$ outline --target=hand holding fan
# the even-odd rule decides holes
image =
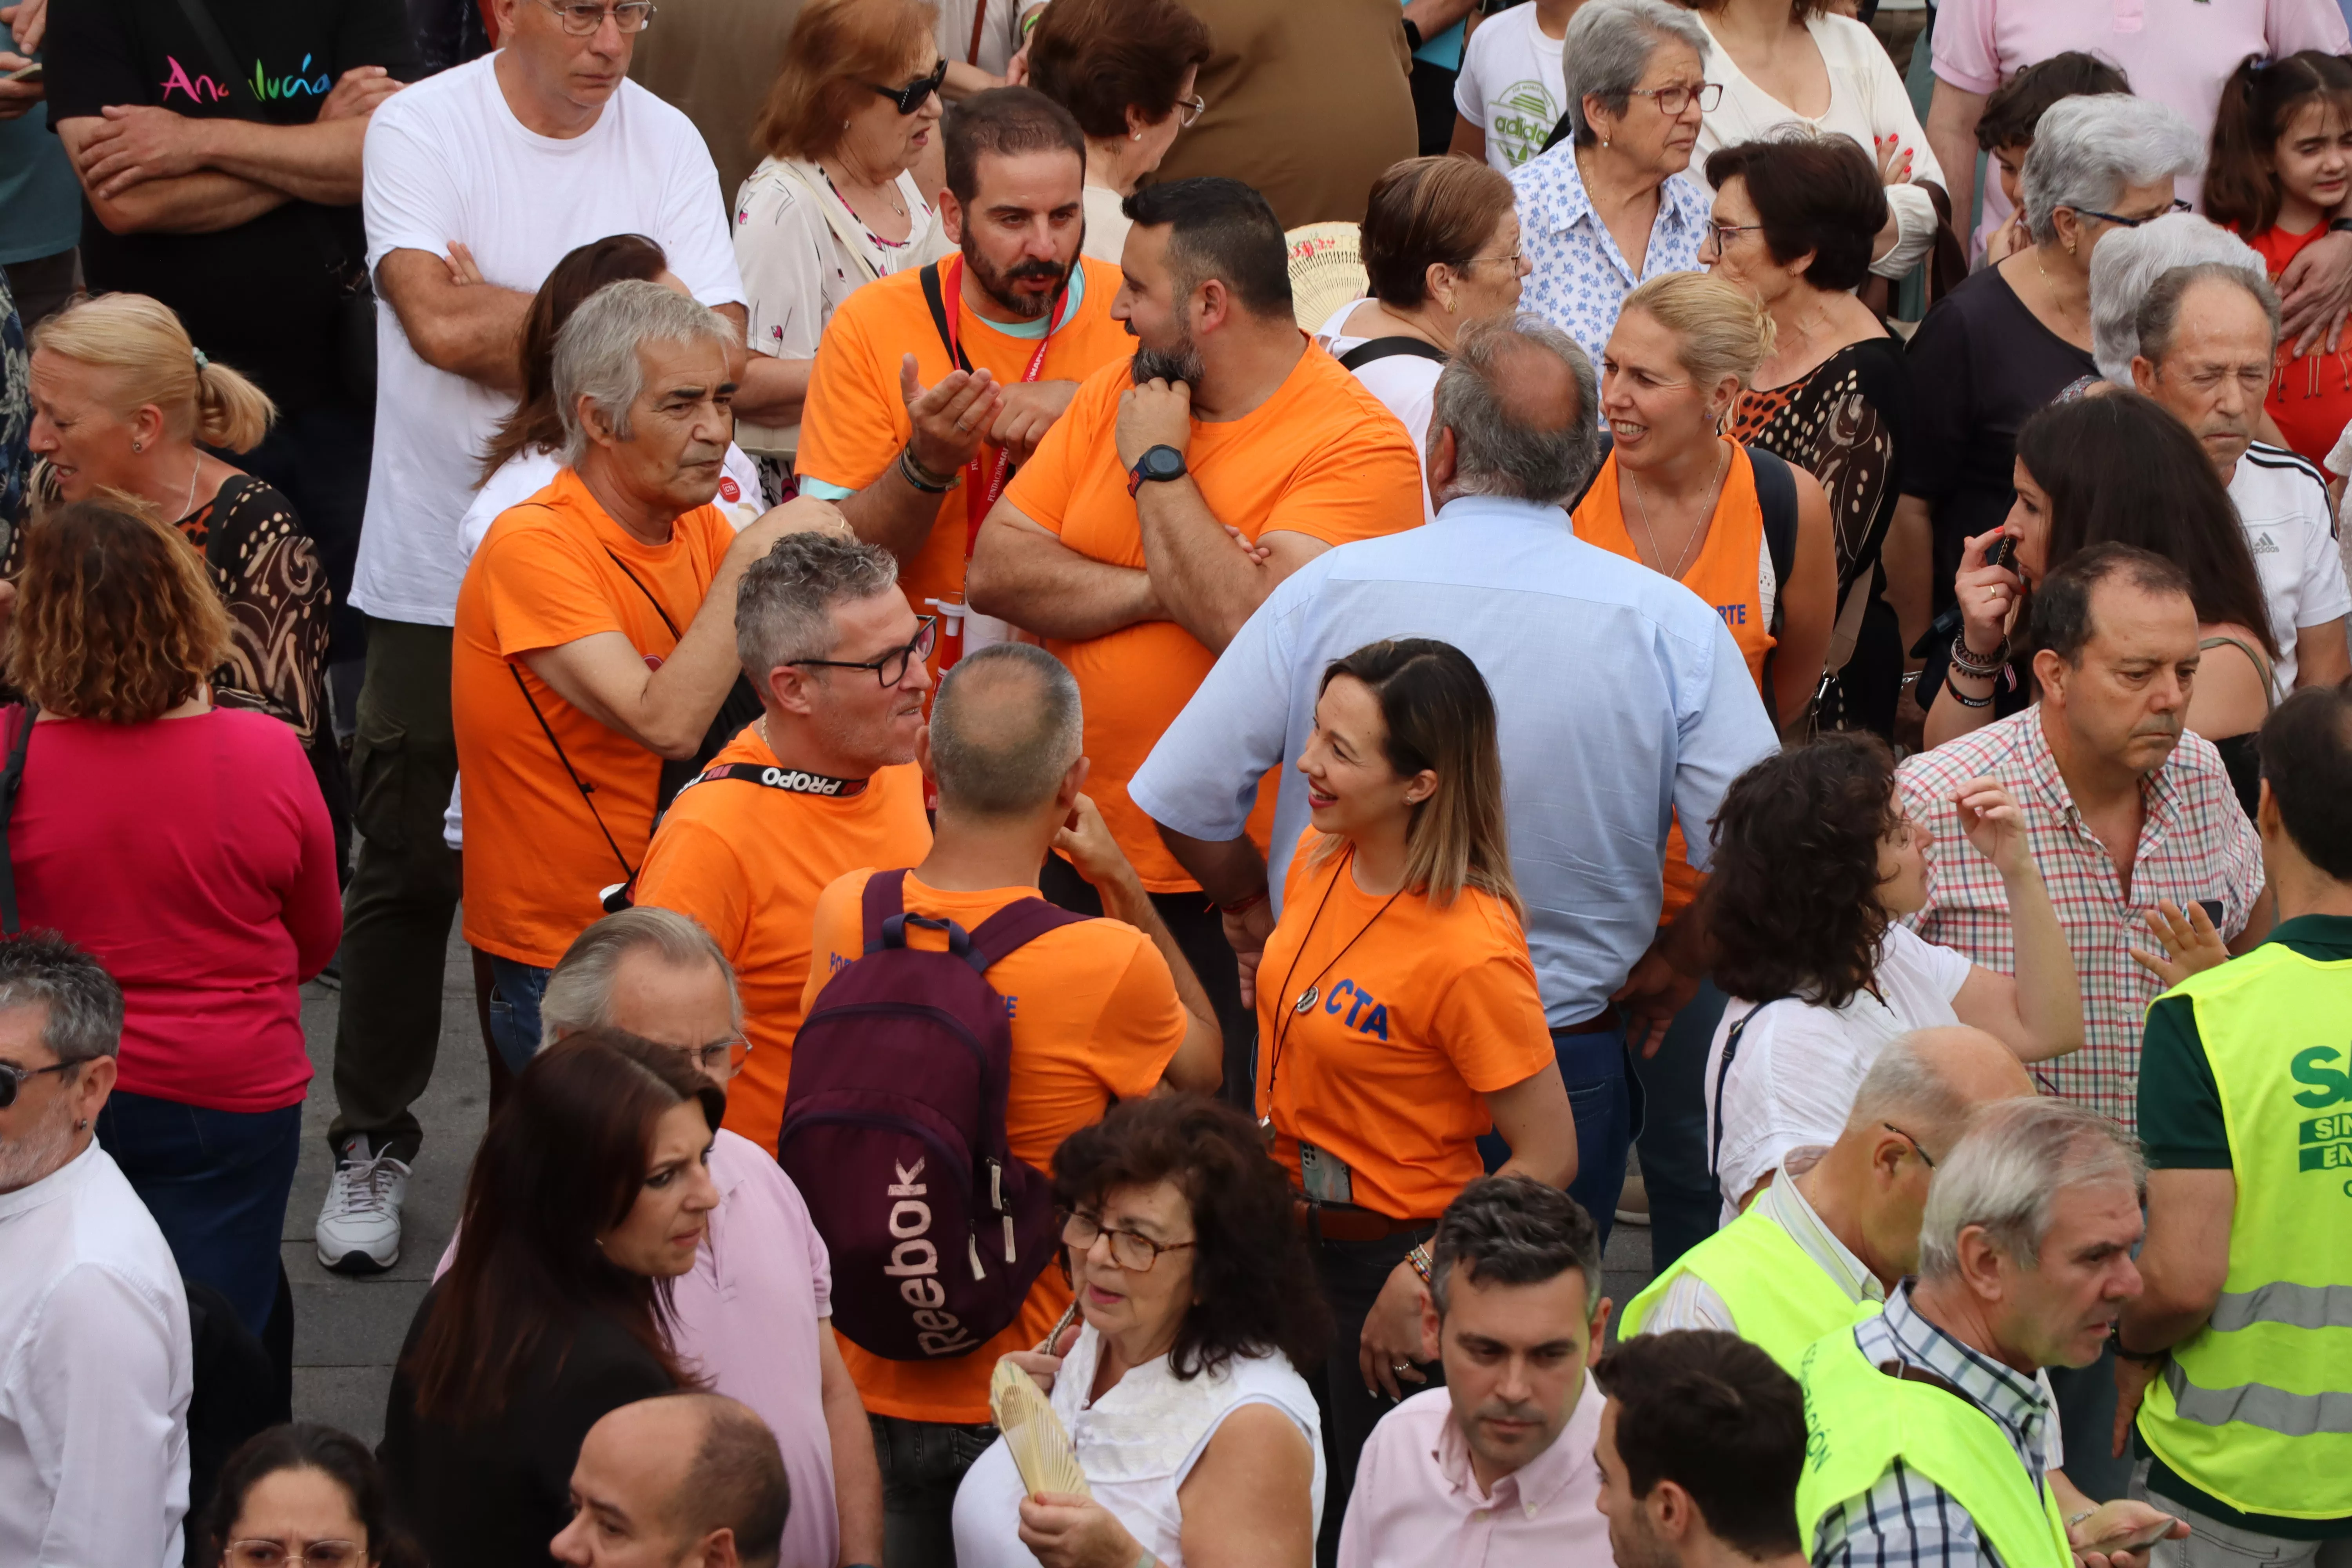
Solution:
[[[995,1420],[1004,1437],[1027,1494],[1056,1493],[1092,1497],[1073,1444],[1048,1396],[1010,1359],[1000,1360],[992,1379],[991,1402]]]

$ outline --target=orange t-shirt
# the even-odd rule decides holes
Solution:
[[[919,767],[911,763],[881,770],[855,795],[833,797],[789,793],[746,781],[724,780],[689,786],[673,802],[647,854],[635,900],[689,914],[712,933],[736,973],[745,1009],[748,1052],[743,1068],[729,1087],[725,1126],[774,1154],[811,959],[812,924],[819,893],[833,880],[858,866],[912,865],[929,854],[931,839]],[[716,760],[785,766],[752,726],[740,732]]]
[[[1066,1136],[1100,1120],[1113,1100],[1137,1099],[1155,1089],[1189,1025],[1166,960],[1141,931],[1117,920],[1098,919],[1045,932],[991,968],[986,978],[1006,1001],[1013,1046],[1005,1132],[1013,1157],[1049,1172],[1054,1153]],[[1071,1290],[1059,1268],[1050,1265],[1038,1278],[1016,1321],[985,1344],[952,1360],[920,1363],[877,1358],[842,1337],[840,1350],[869,1412],[913,1420],[975,1424],[992,1421],[988,1386],[999,1357],[1039,1344],[1071,1301]],[[804,984],[801,1016],[813,1007],[825,983],[864,952],[862,897],[873,868],[849,872],[826,888],[816,904],[814,934],[816,960]],[[954,892],[931,888],[908,874],[902,892],[908,911],[956,923],[969,932],[1014,900],[1037,895],[1034,886]],[[916,948],[946,951],[946,934],[908,925],[908,940]]]
[[[1277,531],[1302,534],[1333,545],[1403,531],[1424,521],[1418,449],[1395,416],[1324,351],[1309,342],[1292,374],[1265,403],[1237,421],[1192,424],[1187,466],[1213,516],[1253,540]],[[1156,892],[1191,891],[1198,887],[1167,851],[1152,822],[1128,796],[1126,784],[1215,663],[1213,653],[1173,621],[1152,620],[1078,643],[1048,639],[1045,646],[1073,671],[1082,691],[1090,794],[1146,888]],[[1146,566],[1139,516],[1114,437],[1120,396],[1133,384],[1124,363],[1093,375],[1005,493],[1009,504],[1083,556],[1129,569]],[[1268,773],[1250,833],[1264,847],[1278,780]]]
[[[1696,560],[1687,564],[1679,580],[1712,605],[1730,631],[1760,692],[1763,687],[1765,660],[1778,642],[1769,628],[1770,615],[1763,602],[1762,576],[1769,568],[1752,462],[1744,446],[1731,442],[1733,455],[1713,517]],[[1612,454],[1571,518],[1575,533],[1588,542],[1637,563],[1641,560],[1626,523],[1615,456]],[[1678,817],[1671,826],[1664,868],[1662,925],[1675,919],[1696,897],[1700,879],[1688,863],[1686,844]]]
[[[1557,1060],[1523,929],[1505,903],[1468,887],[1449,908],[1436,909],[1423,892],[1376,898],[1357,887],[1348,847],[1316,864],[1324,836],[1310,828],[1302,835],[1286,879],[1283,918],[1268,939],[1258,970],[1258,1115],[1273,1119],[1276,1157],[1300,1181],[1300,1139],[1338,1158],[1350,1170],[1353,1203],[1397,1219],[1433,1218],[1484,1167],[1475,1141],[1493,1125],[1482,1095],[1522,1083]],[[1302,1012],[1297,1004],[1311,987],[1315,997]]]
[[[616,630],[653,666],[668,657],[678,642],[661,613],[682,632],[696,615],[735,534],[720,511],[708,505],[677,518],[668,544],[648,547],[613,521],[568,467],[531,500],[499,515],[469,563],[457,602],[452,658],[452,717],[465,796],[464,937],[477,948],[526,964],[552,967],[579,931],[600,917],[599,890],[627,877],[604,833],[634,867],[642,860],[653,826],[661,758],[569,704],[521,661],[521,655]],[[593,814],[524,699],[525,689],[581,779],[593,786]]]
[[[832,497],[864,489],[894,463],[912,434],[901,388],[901,356],[913,353],[921,385],[932,386],[954,368],[929,310],[918,268],[866,283],[845,299],[825,327],[812,373],[795,462],[796,475],[810,493]],[[1118,268],[1083,258],[1083,286],[1075,286],[1049,340],[1038,380],[1082,381],[1112,362],[1127,363],[1136,344],[1108,312],[1120,283]],[[930,599],[961,603],[968,552],[968,501],[961,484],[944,494],[929,542],[901,574],[901,584],[919,614],[934,614]],[[1037,339],[1007,332],[959,302],[958,332],[967,360],[1004,385],[1019,382],[1036,351]],[[999,448],[983,445],[982,462],[992,473]]]

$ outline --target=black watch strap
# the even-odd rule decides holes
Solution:
[[[1417,53],[1424,45],[1424,39],[1419,27],[1411,18],[1402,18],[1402,24],[1408,46],[1409,51]]]
[[[2330,233],[2352,231],[2352,216],[2340,216],[2330,220],[2327,226]]]

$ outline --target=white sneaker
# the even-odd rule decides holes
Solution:
[[[365,1136],[355,1136],[342,1149],[315,1229],[317,1257],[324,1268],[352,1276],[379,1273],[395,1266],[400,1257],[401,1211],[411,1166],[385,1153],[372,1153]]]

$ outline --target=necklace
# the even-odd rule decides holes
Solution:
[[[203,458],[201,454],[196,454],[186,495],[177,516],[185,519],[193,510],[193,501],[203,469]]]
[[[1673,570],[1664,574],[1678,582],[1692,550],[1706,531],[1706,520],[1711,519],[1721,485],[1727,475],[1729,452],[1727,448],[1722,455],[1700,524],[1693,530]],[[1633,495],[1645,535],[1649,539],[1651,553],[1654,559],[1662,561],[1663,555],[1646,511],[1646,505],[1637,479],[1629,472],[1625,477]]]
[[[907,216],[907,210],[897,194],[895,181],[882,182],[860,181],[851,174],[849,162],[846,157],[836,154],[836,161],[841,167],[842,180],[835,183],[836,194],[841,195],[841,184],[846,183],[853,186],[862,185],[865,190],[886,199],[896,215],[901,217]],[[843,205],[848,205],[845,194]]]
[[[2046,289],[2049,293],[2053,310],[2059,314],[2062,320],[2071,320],[2071,312],[2060,297],[2054,282],[2049,276],[2042,262],[2037,246],[2034,252],[2035,266]]]
[[[1403,893],[1402,887],[1391,895],[1356,933],[1321,967],[1281,1017],[1272,1047],[1267,1076],[1267,1112],[1258,1119],[1261,1135],[1270,1147],[1275,1137],[1272,1112],[1281,1059],[1293,1020],[1310,1012],[1320,996],[1319,982],[1377,922]],[[1341,878],[1349,876],[1353,854],[1352,846],[1348,855],[1341,858],[1313,913],[1276,994],[1286,996],[1326,906]]]

